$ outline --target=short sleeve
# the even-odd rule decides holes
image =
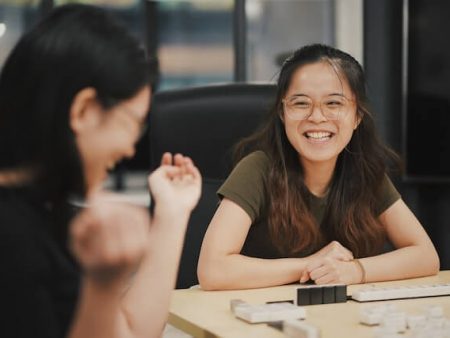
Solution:
[[[269,167],[269,160],[265,153],[261,151],[256,151],[243,158],[236,166],[229,176],[217,192],[220,198],[226,198],[234,202],[244,209],[251,219],[253,223],[260,214],[265,198],[265,185],[267,174]]]
[[[402,197],[395,187],[390,179],[386,174],[382,183],[381,191],[380,196],[380,201],[378,205],[376,207],[376,215],[379,216],[391,206],[398,200]]]

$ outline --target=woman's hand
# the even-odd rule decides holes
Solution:
[[[346,248],[337,241],[333,241],[321,249],[311,256],[311,257],[316,258],[323,258],[327,257],[345,261],[349,261],[353,259],[354,258],[352,252]]]
[[[95,283],[99,283],[103,285],[121,284],[127,282],[130,275],[137,267],[148,247],[150,222],[148,210],[138,207],[111,201],[111,195],[96,195],[89,202],[89,207],[81,212],[73,221],[70,226],[71,249],[85,273],[85,276]]]
[[[198,170],[194,165],[191,159],[180,154],[173,156],[169,153],[165,153],[162,158],[161,166],[148,176],[149,187],[156,204],[156,208],[176,212],[189,213],[196,205],[200,197],[201,191],[201,176]]]
[[[330,260],[335,260],[344,262],[348,262],[354,259],[352,252],[346,248],[337,241],[333,241],[312,255],[308,257],[309,262],[301,275],[300,282],[303,283],[311,279],[315,280],[309,275],[310,266],[315,266],[319,261]]]
[[[316,259],[306,266],[306,270],[310,278],[317,284],[346,284],[346,285],[359,283],[363,279],[362,272],[360,268],[355,261],[345,261],[329,257]]]

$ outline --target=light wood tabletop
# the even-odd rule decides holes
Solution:
[[[293,300],[297,284],[266,288],[246,290],[222,291],[204,291],[198,288],[174,290],[172,297],[168,323],[195,337],[284,337],[283,333],[265,324],[250,324],[234,317],[230,309],[230,299],[240,299],[251,304],[262,304],[269,301]],[[348,301],[344,303],[315,305],[306,306],[306,322],[319,328],[322,338],[357,337],[361,338],[374,336],[374,328],[359,323],[359,314],[362,306],[372,306],[382,302],[360,303],[353,301]],[[443,307],[445,316],[450,319],[450,296],[435,297],[389,301],[408,314],[420,314],[426,305],[438,305]],[[450,282],[450,271],[441,271],[438,275],[429,277],[377,283],[369,283],[378,286],[415,285]],[[363,287],[363,285],[353,285],[348,287],[346,294],[350,295],[353,291]],[[407,337],[408,333],[403,336]]]

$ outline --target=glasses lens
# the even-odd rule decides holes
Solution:
[[[327,119],[331,120],[335,120],[339,119],[339,116],[346,111],[347,111],[348,107],[348,103],[345,97],[339,96],[335,96],[337,97],[331,97],[324,100],[321,103],[322,112]]]
[[[306,97],[296,96],[284,100],[286,113],[291,119],[298,120],[303,120],[308,118],[313,112],[315,104],[312,100]],[[349,105],[349,101],[345,97],[336,95],[336,96],[329,97],[321,101],[320,104],[321,111],[324,117],[329,120],[337,120],[344,113],[348,111]]]
[[[310,114],[313,108],[313,103],[309,98],[303,97],[294,96],[285,100],[286,111],[289,116],[290,117],[295,120],[302,120],[307,118]]]
[[[141,140],[146,134],[148,130],[148,124],[146,119],[141,126],[141,127],[139,135],[138,140]]]

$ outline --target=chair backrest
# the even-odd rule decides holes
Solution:
[[[258,126],[271,107],[275,98],[276,88],[274,84],[253,84],[241,83],[208,86],[158,92],[154,96],[149,117],[150,121],[150,156],[152,169],[158,166],[162,154],[167,151],[174,153],[181,153],[191,157],[201,172],[203,177],[202,197],[190,218],[181,260],[177,282],[177,288],[185,288],[198,283],[196,271],[199,253],[205,231],[218,205],[218,200],[216,192],[232,168],[231,158],[233,145],[242,138],[251,134]]]

